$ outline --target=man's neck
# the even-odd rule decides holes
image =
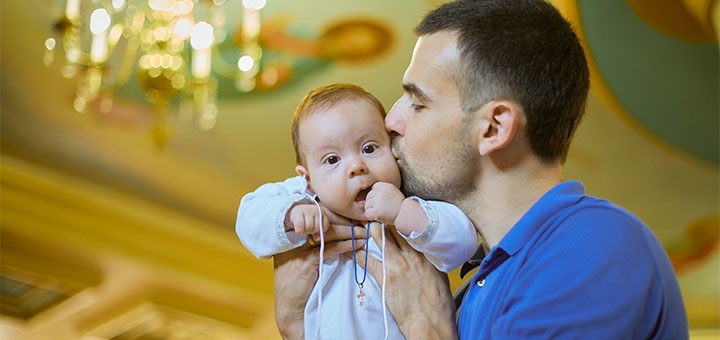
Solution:
[[[487,251],[496,245],[530,208],[539,198],[552,188],[563,181],[561,165],[548,167],[537,164],[532,166],[522,167],[511,170],[497,171],[493,173],[483,173],[478,189],[472,196],[468,197],[458,204],[463,211],[469,216],[483,240]]]

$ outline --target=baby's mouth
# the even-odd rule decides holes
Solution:
[[[358,202],[365,201],[367,195],[371,189],[372,188],[365,188],[367,189],[362,189],[357,195],[355,201]]]

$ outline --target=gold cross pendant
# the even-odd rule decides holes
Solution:
[[[359,286],[360,292],[357,296],[357,297],[359,300],[359,305],[362,306],[364,305],[363,299],[365,295],[362,285],[363,284],[361,284],[357,286]]]

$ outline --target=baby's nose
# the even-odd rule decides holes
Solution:
[[[349,169],[349,173],[350,177],[352,177],[366,174],[369,172],[367,166],[364,161],[363,161],[359,159],[354,159],[350,165]]]

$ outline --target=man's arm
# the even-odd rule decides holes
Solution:
[[[415,250],[395,231],[394,227],[387,227],[386,238],[386,283],[385,288],[387,306],[403,334],[408,340],[439,339],[458,339],[455,321],[455,304],[449,286],[449,282],[446,274],[439,271],[420,253]],[[382,263],[370,257],[366,266],[378,283],[382,285],[383,273]],[[382,244],[382,228],[371,228],[371,235],[377,244]]]
[[[314,285],[318,278],[318,272],[319,250],[301,246],[301,248],[273,255],[275,278],[275,292],[274,290],[276,322],[282,338],[287,340],[298,339],[304,339],[304,308]]]

